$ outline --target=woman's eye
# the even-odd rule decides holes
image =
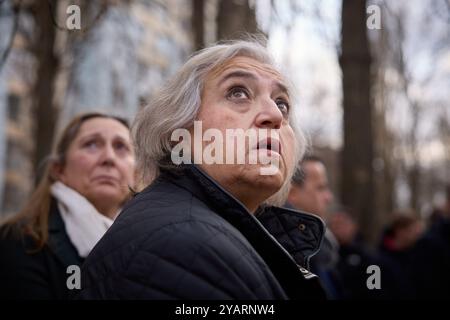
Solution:
[[[130,148],[124,143],[119,142],[114,145],[115,149],[122,152],[126,152],[130,150]]]
[[[289,105],[286,101],[282,100],[277,100],[276,103],[278,107],[283,114],[288,114],[289,112]]]
[[[238,99],[248,99],[249,97],[248,91],[244,88],[240,87],[233,87],[229,92],[227,96],[229,97],[227,98]]]
[[[98,142],[94,140],[90,140],[92,141],[88,141],[82,145],[84,146],[82,147],[89,149],[89,150],[93,150],[98,148]]]

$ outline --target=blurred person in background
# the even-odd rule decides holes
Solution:
[[[144,181],[156,179],[128,203],[125,209],[91,253],[83,266],[82,289],[77,297],[84,299],[324,299],[325,295],[315,276],[305,268],[311,255],[318,250],[324,231],[323,221],[311,215],[276,206],[284,203],[286,191],[298,160],[303,154],[305,140],[295,121],[295,110],[287,80],[278,69],[264,46],[255,41],[232,41],[205,48],[189,59],[136,118],[133,129],[139,171]],[[279,159],[279,166],[271,166],[273,174],[263,175],[260,170],[269,166],[260,162],[237,162],[203,161],[202,149],[188,142],[201,140],[199,145],[205,147],[213,143],[197,136],[213,130],[224,137],[227,129],[250,130],[256,133],[267,130],[278,133],[279,140],[265,138],[245,145],[246,160],[253,154],[270,154]],[[184,162],[173,161],[175,143],[171,137],[175,131],[184,133],[183,140],[189,147],[183,150]],[[219,144],[225,158],[231,150]],[[202,130],[195,130],[197,124],[202,123]]]
[[[329,208],[333,200],[333,195],[329,187],[326,168],[323,162],[319,157],[312,155],[306,155],[303,160],[299,163],[293,176],[288,198],[288,203],[295,208],[300,208],[305,211],[313,213],[319,216],[324,220],[327,220],[329,212]]]
[[[442,299],[450,299],[450,203],[450,184],[446,186],[446,202],[442,207],[434,209],[431,215],[431,224],[423,236],[417,243],[414,249],[414,253],[415,261],[413,267],[413,274],[417,289],[417,296],[420,298],[429,299],[433,298]]]
[[[332,233],[335,237],[339,244],[339,260],[336,266],[339,275],[343,285],[342,294],[341,298],[346,299],[368,299],[366,282],[367,276],[366,270],[368,265],[372,264],[370,257],[359,239],[359,229],[357,224],[350,215],[350,209],[342,207],[334,211],[330,216],[327,224]]]
[[[351,208],[340,207],[331,214],[328,222],[328,226],[333,234],[336,238],[339,244],[339,260],[337,264],[337,269],[343,284],[343,293],[342,297],[345,299],[372,299],[375,292],[370,292],[367,287],[366,282],[368,276],[366,271],[368,266],[376,263],[374,258],[364,246],[359,233],[359,227],[357,223],[351,216]]]
[[[317,215],[327,223],[329,216],[329,208],[333,200],[333,195],[329,187],[326,168],[323,162],[319,157],[312,155],[308,155],[297,165],[296,170],[293,176],[288,197],[287,207],[290,207]],[[325,237],[319,252],[311,260],[311,270],[319,276],[321,281],[325,288],[330,299],[341,299],[343,296],[343,289],[340,277],[336,269],[339,258],[339,246],[337,240],[330,230],[326,227]]]
[[[383,251],[392,256],[397,256],[396,260],[402,261],[402,255],[411,249],[422,235],[424,231],[425,225],[412,210],[400,210],[393,213],[392,221],[385,231],[383,235],[381,247]]]
[[[410,275],[406,269],[401,269],[396,257],[388,257],[386,252],[375,250],[368,247],[364,242],[359,232],[359,228],[358,224],[352,217],[350,208],[340,207],[330,217],[328,225],[335,236],[339,243],[339,252],[340,258],[337,266],[338,272],[344,285],[343,294],[344,299],[355,300],[371,300],[402,299],[414,297],[413,285]],[[387,242],[391,244],[398,241],[398,250],[403,250],[410,249],[415,242],[410,240],[409,245],[405,245],[407,241],[403,239],[404,233],[403,229],[398,233],[392,229],[397,230],[397,222],[394,221],[395,227],[390,226],[385,234],[394,235],[395,239],[391,238]],[[366,283],[370,275],[368,272],[368,266],[374,266],[379,267],[380,273],[380,288],[370,289]],[[406,252],[404,255],[410,257]],[[399,253],[401,251],[396,251],[395,254]],[[415,239],[417,240],[418,233]]]
[[[425,229],[424,223],[413,210],[398,210],[393,212],[391,222],[386,228],[382,235],[381,241],[378,252],[382,264],[384,268],[384,290],[389,292],[389,298],[395,298],[399,299],[414,298],[416,295],[416,287],[413,272],[414,265],[417,263],[417,257],[414,250],[416,244],[423,234]]]
[[[88,113],[77,116],[68,124],[57,142],[55,152],[50,158],[44,174],[36,189],[19,213],[3,222],[0,231],[0,299],[68,299],[69,291],[67,285],[67,266],[80,266],[93,247],[111,225],[130,195],[129,188],[134,186],[135,158],[127,121],[120,118],[99,113]]]

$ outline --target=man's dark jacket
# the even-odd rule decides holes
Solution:
[[[112,226],[89,255],[82,269],[82,286],[77,298],[84,299],[303,299],[324,299],[325,295],[316,276],[306,270],[309,258],[319,250],[324,230],[323,222],[317,217],[292,210],[268,206],[254,215],[250,214],[243,205],[195,165],[186,165],[174,171],[163,171],[156,181],[130,201]]]

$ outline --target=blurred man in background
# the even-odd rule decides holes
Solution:
[[[308,212],[320,216],[326,223],[328,219],[328,210],[333,200],[333,195],[329,187],[326,168],[322,160],[315,156],[310,155],[305,157],[297,167],[296,171],[292,179],[291,187],[288,198],[288,205],[295,209]],[[326,291],[329,299],[339,299],[343,297],[341,280],[336,270],[337,264],[339,260],[339,246],[337,240],[327,227],[321,249],[317,255],[313,256],[310,262],[311,271],[315,273],[319,276]]]
[[[298,166],[293,178],[288,198],[288,201],[291,206],[300,210],[315,214],[319,216],[324,220],[327,220],[328,209],[333,200],[333,195],[329,187],[326,169],[324,164],[321,159],[315,156],[306,156]]]

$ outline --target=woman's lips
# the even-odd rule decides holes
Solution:
[[[110,183],[114,183],[114,184],[118,182],[118,179],[116,177],[105,175],[100,175],[93,178],[93,181],[105,182]]]
[[[277,138],[269,137],[268,138],[262,139],[258,142],[255,149],[260,150],[266,149],[270,155],[273,152],[275,152],[281,155],[281,145],[280,141]]]

